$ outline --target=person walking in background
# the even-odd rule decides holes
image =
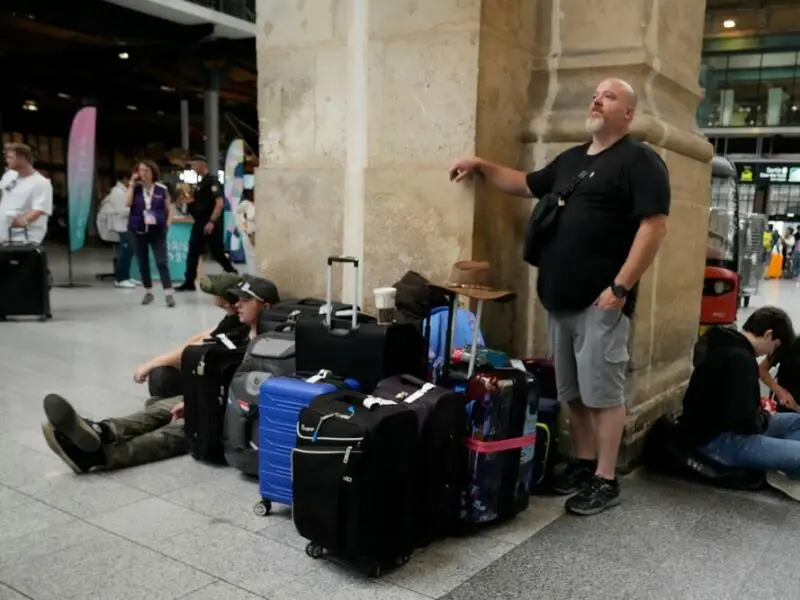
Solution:
[[[213,257],[227,273],[237,273],[224,249],[222,220],[224,204],[222,187],[215,173],[210,172],[207,159],[200,155],[195,155],[191,162],[192,169],[202,178],[193,195],[185,198],[189,213],[194,220],[190,238],[184,282],[176,290],[181,291],[194,291],[196,287],[195,283],[199,261],[206,246]]]
[[[171,205],[168,191],[165,185],[157,181],[159,176],[159,169],[153,161],[145,160],[138,164],[127,191],[126,202],[130,209],[128,228],[132,235],[145,294],[142,301],[143,306],[153,302],[152,281],[148,251],[152,248],[168,307],[175,307],[171,278],[168,267],[166,237],[170,219]]]
[[[49,218],[53,211],[53,189],[51,181],[33,167],[34,160],[33,151],[29,146],[19,143],[11,143],[4,146],[7,169],[0,180],[0,243],[10,242],[41,244],[47,234]]]
[[[128,220],[130,209],[127,203],[127,192],[131,177],[127,176],[117,182],[102,201],[97,216],[98,221],[103,220],[107,223],[108,229],[118,235],[114,265],[115,288],[134,289],[137,285],[130,277],[130,268],[134,253],[132,235],[128,230]]]

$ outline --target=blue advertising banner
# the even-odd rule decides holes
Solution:
[[[67,162],[68,184],[69,247],[71,252],[75,252],[84,246],[86,238],[88,221],[91,210],[94,186],[95,170],[95,139],[97,111],[96,107],[83,107],[74,118],[69,136]]]

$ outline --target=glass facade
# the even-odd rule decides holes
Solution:
[[[703,57],[699,84],[705,89],[705,97],[699,109],[698,120],[700,127],[749,127],[800,126],[800,52],[795,51],[751,52],[710,54]]]

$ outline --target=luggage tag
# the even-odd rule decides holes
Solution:
[[[222,333],[217,335],[217,339],[229,350],[236,350],[236,347],[226,334]]]
[[[152,226],[157,223],[155,214],[150,210],[144,210],[144,219],[145,225]]]
[[[422,387],[415,392],[407,396],[404,400],[404,404],[410,404],[416,401],[426,394],[430,391],[434,390],[438,387],[436,385],[429,383],[425,383]]]
[[[322,380],[330,377],[334,374],[330,370],[322,369],[316,374],[304,380],[309,383],[317,383]]]

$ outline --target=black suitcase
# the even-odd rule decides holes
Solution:
[[[364,568],[370,576],[379,576],[385,569],[403,565],[414,549],[414,522],[417,504],[426,501],[415,491],[417,457],[419,442],[417,417],[405,405],[368,396],[359,392],[346,390],[320,396],[300,411],[295,448],[292,454],[293,519],[299,534],[309,540],[306,551],[311,558],[320,558],[324,549]]]
[[[380,325],[376,322],[359,322],[357,308],[354,303],[350,319],[332,318],[326,316],[322,319],[300,319],[296,326],[296,362],[298,370],[307,371],[330,370],[343,377],[352,378],[360,382],[362,392],[370,393],[380,380],[388,376],[406,374],[422,378],[427,377],[425,337],[412,323],[385,325]],[[332,268],[334,263],[352,264],[356,271],[354,297],[358,297],[359,259],[350,257],[328,257],[327,298],[331,298],[332,284]]]
[[[411,376],[402,375],[382,380],[375,389],[373,396],[401,401],[416,414],[419,422],[420,440],[419,464],[416,468],[418,480],[418,497],[425,500],[415,504],[418,510],[415,520],[417,546],[425,546],[438,539],[462,532],[460,515],[461,494],[466,485],[467,477],[467,453],[464,441],[467,428],[466,395],[430,384]]]
[[[257,330],[259,334],[271,331],[292,330],[297,321],[302,318],[312,318],[323,319],[327,309],[325,300],[309,298],[286,300],[262,310],[258,318]],[[335,315],[347,317],[352,309],[351,305],[338,302],[331,302],[331,308]],[[365,322],[374,319],[360,313],[359,320]]]
[[[223,426],[229,386],[233,376],[245,356],[246,345],[241,343],[232,350],[216,339],[199,345],[190,345],[183,351],[181,359],[181,371],[184,394],[184,428],[192,456],[199,460],[219,464],[226,464],[223,442]]]
[[[12,316],[38,316],[41,322],[51,318],[49,273],[46,252],[37,244],[28,244],[9,243],[0,245],[0,321]],[[11,236],[9,230],[9,241]]]
[[[258,477],[258,410],[261,384],[272,376],[287,376],[295,371],[295,353],[294,334],[290,332],[267,332],[259,335],[249,343],[245,356],[233,376],[229,388],[223,426],[223,445],[227,464],[250,476]]]

